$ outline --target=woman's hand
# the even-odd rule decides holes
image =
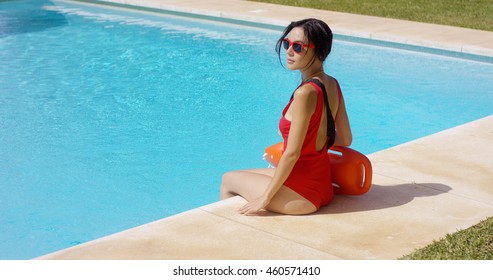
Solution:
[[[244,215],[248,215],[257,214],[260,210],[265,208],[268,205],[269,201],[263,195],[255,200],[252,201],[248,203],[239,209],[239,213]]]

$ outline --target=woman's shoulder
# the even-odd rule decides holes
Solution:
[[[295,98],[307,98],[315,93],[317,93],[317,91],[315,87],[309,83],[304,83],[304,84],[300,86],[295,90],[294,95]]]
[[[317,102],[318,91],[317,90],[314,86],[309,83],[304,83],[296,89],[293,95],[293,100],[295,104],[305,104],[304,106],[314,107]]]
[[[319,78],[313,80],[318,80],[323,85],[323,89],[320,85],[315,82],[309,83],[313,85],[310,87],[305,87],[305,89],[310,90],[311,88],[312,92],[316,92],[316,88],[320,88],[321,90],[324,90],[330,94],[332,92],[337,92],[338,84],[338,83],[337,79],[332,76],[325,74],[325,75]]]
[[[330,75],[326,74],[326,78],[325,80],[327,85],[331,87],[332,87],[338,84],[338,82],[336,78]]]
[[[317,80],[320,81],[327,92],[331,95],[331,93],[337,93],[338,91],[338,82],[336,78],[330,75],[326,74],[322,77],[318,78],[314,78],[304,83],[295,90],[294,94],[295,98],[298,95],[307,95],[316,94],[318,90],[317,88],[323,89],[313,80]]]
[[[317,93],[318,91],[313,84],[309,82],[305,82],[305,83],[298,87],[295,91],[293,95],[294,99],[303,99],[307,101],[310,100],[315,100],[316,102],[317,97]]]
[[[339,95],[339,84],[338,80],[335,77],[328,75],[327,74],[324,80],[324,84],[329,95],[334,95],[332,94]]]

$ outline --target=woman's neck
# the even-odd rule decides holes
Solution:
[[[302,76],[302,81],[305,82],[312,78],[313,78],[323,73],[324,73],[324,71],[323,67],[316,67],[311,68],[301,72]]]

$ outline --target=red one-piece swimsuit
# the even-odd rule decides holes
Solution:
[[[324,99],[323,94],[327,94],[318,85],[309,81],[304,84],[310,84],[316,89],[317,95],[317,101],[316,108],[310,119],[308,130],[302,146],[301,153],[290,174],[284,183],[284,185],[290,188],[315,205],[318,209],[322,206],[329,204],[332,200],[334,195],[333,191],[330,164],[330,160],[327,153],[327,142],[321,151],[316,151],[316,140],[323,112],[324,104]],[[279,128],[284,140],[284,150],[287,146],[288,138],[291,122],[285,118],[285,114],[290,106],[293,99],[291,99],[282,112],[282,116],[279,122]]]

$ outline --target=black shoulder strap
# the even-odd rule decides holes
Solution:
[[[324,98],[324,103],[326,108],[327,120],[327,132],[328,140],[327,149],[328,149],[334,145],[336,134],[334,119],[333,119],[328,100],[326,89],[323,83],[321,82],[317,79],[311,79],[308,81],[304,83],[312,82],[318,85],[322,90]],[[294,96],[294,91],[291,98],[292,100]]]
[[[328,149],[334,145],[336,133],[334,120],[331,112],[328,100],[326,89],[323,83],[317,79],[312,79],[307,82],[312,82],[318,85],[322,90],[324,98],[325,108],[326,106],[327,122],[327,132],[328,140],[327,149]]]

